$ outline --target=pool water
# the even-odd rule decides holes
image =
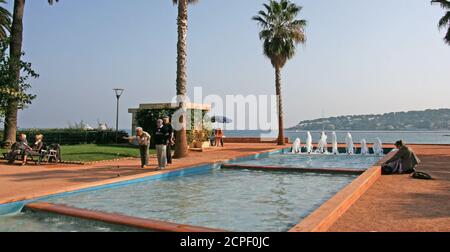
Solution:
[[[272,172],[212,169],[204,173],[179,177],[164,178],[159,180],[139,183],[121,187],[81,193],[53,199],[47,202],[58,204],[62,204],[79,208],[122,214],[137,217],[154,219],[176,223],[222,229],[230,231],[256,232],[263,231],[287,231],[343,188],[354,180],[356,176],[350,175]]]
[[[137,232],[142,230],[132,228],[93,221],[58,215],[54,214],[41,213],[29,211],[25,211],[13,216],[0,216],[0,232]]]
[[[289,168],[349,168],[361,170],[365,170],[371,167],[383,158],[381,156],[369,155],[347,155],[343,154],[339,155],[328,155],[286,154],[281,154],[263,158],[245,161],[231,162],[230,164],[261,166],[271,166]]]

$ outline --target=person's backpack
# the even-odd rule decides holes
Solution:
[[[412,174],[412,178],[416,179],[431,180],[433,179],[429,174],[422,172],[417,171]]]

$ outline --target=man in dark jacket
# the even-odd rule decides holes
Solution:
[[[394,156],[385,162],[382,166],[383,174],[410,174],[414,172],[417,165],[421,163],[421,162],[414,152],[400,140],[395,143],[395,145],[398,150]]]
[[[170,118],[168,117],[164,117],[163,120],[163,124],[166,129],[168,134],[167,141],[167,151],[166,149],[167,155],[167,162],[168,164],[172,164],[172,147],[174,144],[175,143],[174,138],[174,131],[172,126],[170,122]]]
[[[157,120],[157,125],[154,136],[156,148],[158,163],[158,170],[161,170],[166,168],[167,164],[167,143],[169,135],[168,128],[163,126],[163,122],[162,118]]]

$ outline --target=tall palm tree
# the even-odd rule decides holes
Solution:
[[[258,15],[252,18],[258,22],[262,29],[259,36],[263,43],[264,54],[271,60],[271,64],[275,69],[275,79],[278,110],[278,122],[279,126],[278,145],[285,145],[284,130],[284,121],[282,97],[281,82],[281,70],[289,59],[294,57],[297,44],[306,42],[306,37],[304,31],[307,21],[302,19],[296,19],[302,7],[295,4],[287,0],[279,0],[281,1],[270,0],[268,4],[263,4],[265,10],[259,11]]]
[[[196,3],[199,0],[172,0],[173,4],[178,4],[178,17],[177,21],[178,27],[177,59],[177,69],[176,90],[177,96],[182,98],[186,96],[187,84],[187,41],[188,19],[188,4]],[[188,155],[188,147],[186,131],[186,114],[182,113],[181,117],[179,118],[179,122],[182,128],[176,132],[175,158],[182,158]],[[180,110],[184,108],[184,103],[183,98],[179,103]]]
[[[5,39],[10,31],[11,25],[11,16],[10,12],[6,9],[4,7],[0,6],[0,40],[1,40]],[[6,0],[0,0],[0,4],[6,4]]]
[[[445,28],[443,29],[447,28],[448,29],[446,34],[444,38],[444,40],[449,46],[450,44],[450,1],[448,0],[432,0],[431,3],[433,4],[435,3],[440,4],[443,9],[446,10],[446,14],[441,18],[438,25],[440,29]]]
[[[12,25],[11,31],[10,48],[10,61],[9,65],[10,71],[10,81],[9,85],[13,88],[19,91],[20,69],[20,63],[22,54],[23,34],[23,21],[25,4],[25,0],[14,0],[13,20]],[[5,129],[4,127],[5,145],[9,146],[16,141],[17,124],[18,106],[18,101],[10,101],[7,107],[5,117]],[[48,0],[48,3],[51,5],[60,0]]]

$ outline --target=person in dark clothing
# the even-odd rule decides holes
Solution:
[[[216,139],[215,135],[216,131],[215,128],[211,133],[210,138],[209,136],[210,144],[211,147],[216,146]]]
[[[414,172],[417,165],[421,163],[420,159],[416,155],[411,148],[407,146],[400,140],[395,143],[396,148],[398,149],[395,155],[384,163],[382,167],[383,174],[410,174]]]
[[[157,126],[155,132],[154,137],[156,148],[158,163],[158,169],[161,170],[166,168],[167,164],[167,143],[169,134],[168,131],[167,127],[164,127],[163,122],[160,118],[157,122]]]
[[[169,117],[165,117],[164,119],[163,117],[163,123],[166,128],[168,135],[166,150],[167,154],[167,162],[168,164],[172,164],[172,147],[174,144],[174,131],[172,126],[170,122],[170,118]]]
[[[20,134],[17,142],[13,144],[10,151],[7,156],[8,162],[9,164],[13,164],[14,163],[17,156],[19,155],[23,155],[27,150],[31,149],[31,148],[28,144],[26,137],[28,137],[24,134]],[[27,162],[23,161],[22,165],[25,165],[26,163]]]

